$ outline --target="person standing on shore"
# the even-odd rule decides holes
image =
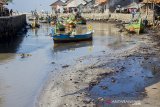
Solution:
[[[134,9],[131,10],[132,18],[133,20],[135,15]]]
[[[14,15],[13,14],[13,10],[11,8],[10,12],[10,16]]]

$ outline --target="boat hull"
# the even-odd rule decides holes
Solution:
[[[143,25],[134,24],[132,25],[127,26],[127,30],[131,32],[135,32],[139,34],[140,33],[144,31],[144,29]]]
[[[137,23],[132,23],[128,25],[127,25],[126,29],[130,32],[135,32],[139,34],[144,31],[144,26],[142,22],[142,21],[141,17]]]
[[[73,36],[65,34],[60,34],[53,36],[54,43],[63,43],[72,42],[85,41],[92,40],[92,32],[89,33],[85,34],[73,35],[75,36]]]

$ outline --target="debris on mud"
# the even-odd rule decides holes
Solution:
[[[71,65],[65,65],[63,66],[61,67],[63,68],[67,68]]]

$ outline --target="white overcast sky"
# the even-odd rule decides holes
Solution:
[[[49,5],[57,0],[13,0],[13,3],[10,4],[6,7],[9,7],[11,9],[12,8],[14,10],[18,10],[20,12],[30,12],[32,10],[36,10],[34,9],[41,11],[42,10],[47,11],[51,11],[51,7]]]

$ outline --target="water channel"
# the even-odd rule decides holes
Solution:
[[[95,31],[93,37],[93,41],[90,41],[74,43],[55,45],[51,37],[49,36],[50,32],[50,26],[46,24],[42,24],[39,29],[29,29],[25,34],[19,34],[17,39],[13,43],[5,44],[0,44],[0,107],[31,107],[33,104],[35,99],[41,88],[44,84],[50,72],[54,72],[55,68],[60,70],[63,65],[68,64],[72,65],[77,58],[89,55],[94,55],[101,54],[104,50],[111,53],[118,51],[122,49],[126,49],[138,43],[137,39],[133,37],[127,37],[118,32],[118,28],[115,28],[112,24],[92,22],[88,24],[93,25]],[[55,64],[51,63],[54,62]]]

